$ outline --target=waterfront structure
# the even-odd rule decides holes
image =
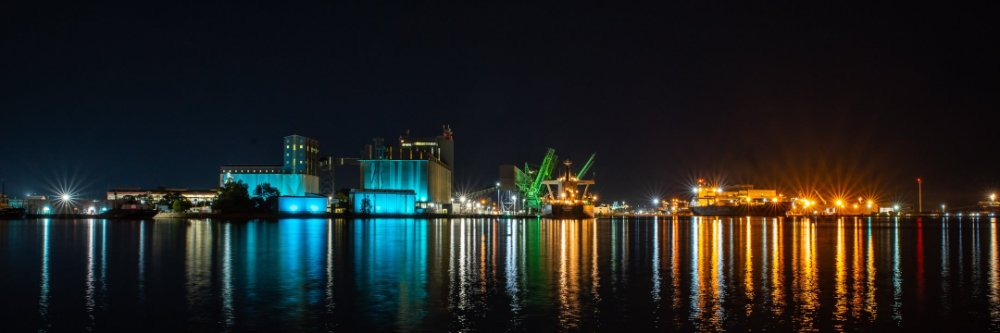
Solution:
[[[165,188],[149,189],[137,188],[112,188],[106,192],[106,200],[121,200],[130,197],[134,198],[147,197],[151,202],[156,202],[160,200],[165,196],[172,193],[178,194],[192,203],[196,205],[200,203],[214,201],[218,194],[218,190],[210,189]]]
[[[328,202],[326,197],[318,196],[278,196],[278,210],[280,213],[299,214],[322,214],[327,212],[327,206]]]
[[[445,205],[450,204],[452,183],[452,171],[439,161],[435,160],[360,160],[362,190],[404,190],[412,191],[418,203],[432,203],[438,205]]]
[[[993,193],[988,196],[989,200],[979,201],[978,206],[981,212],[986,213],[993,213],[1000,212],[1000,201],[997,200],[998,198],[996,193]]]
[[[740,185],[734,186],[734,190],[727,190],[720,186],[708,186],[703,179],[699,179],[698,185],[693,189],[694,197],[690,204],[690,209],[695,215],[710,216],[784,216],[791,207],[791,201],[773,189],[754,189],[752,185]]]
[[[282,196],[296,196],[319,195],[319,144],[317,140],[312,139],[298,135],[289,135],[283,139],[283,165],[228,165],[220,167],[219,182],[220,188],[228,182],[237,182],[241,181],[246,184],[251,192],[258,186],[266,183],[273,187],[278,189]]]
[[[336,194],[337,188],[337,169],[356,167],[359,165],[358,160],[360,159],[353,157],[340,157],[328,156],[320,159],[319,162],[319,194],[327,196],[332,198]]]
[[[583,179],[593,163],[596,153],[590,157],[577,174],[572,171],[572,163],[569,159],[564,161],[564,170],[558,179],[542,181],[548,191],[543,201],[542,215],[551,218],[591,218],[595,217],[594,204],[596,196],[588,192],[590,186],[595,184],[594,180],[587,180]]]
[[[248,185],[248,190],[252,193],[258,185],[268,184],[277,189],[281,195],[302,196],[309,194],[319,194],[319,178],[315,176],[303,174],[295,174],[285,173],[281,170],[267,169],[266,166],[222,166],[220,172],[220,187],[229,182],[242,182]]]
[[[366,146],[364,159],[358,160],[360,167],[360,188],[353,191],[351,195],[352,207],[356,213],[365,213],[376,214],[380,213],[403,214],[413,213],[417,208],[422,212],[447,212],[451,206],[451,199],[454,151],[453,134],[449,126],[444,126],[442,134],[433,138],[422,138],[410,136],[409,131],[400,136],[398,146],[385,145],[380,138],[374,138],[373,144]],[[362,204],[366,200],[370,202],[379,201],[378,207],[369,207]],[[408,193],[412,193],[412,200],[408,199]]]
[[[371,189],[359,190],[355,189],[350,192],[350,198],[352,205],[352,210],[358,214],[369,214],[373,215],[388,214],[399,214],[403,215],[414,214],[417,203],[415,193],[411,190],[379,190]]]
[[[417,137],[411,136],[408,129],[399,139],[400,142],[398,159],[435,159],[439,161],[452,171],[454,167],[454,147],[453,132],[447,124],[442,127],[442,134],[435,137]]]
[[[319,167],[319,144],[317,140],[295,134],[284,137],[284,160],[283,169],[285,173],[294,174],[318,175]]]

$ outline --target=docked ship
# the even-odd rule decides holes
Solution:
[[[701,216],[761,216],[765,217],[780,216],[785,216],[792,206],[790,200],[773,189],[754,189],[752,185],[740,185],[727,189],[717,186],[708,186],[700,179],[698,186],[693,189],[695,196],[692,200],[689,208],[694,215]]]
[[[2,190],[0,190],[0,219],[17,219],[24,218],[26,212],[23,207],[15,207],[11,205],[9,197],[5,193],[5,183]]]
[[[137,220],[150,219],[159,213],[158,209],[150,208],[148,205],[135,203],[125,203],[116,205],[113,209],[108,210],[97,215],[98,218],[113,219]]]
[[[11,206],[9,198],[4,194],[0,194],[0,219],[19,219],[25,217],[25,209],[20,207],[15,207]]]
[[[595,184],[594,180],[586,180],[580,179],[592,165],[595,155],[591,156],[579,173],[574,174],[571,167],[573,162],[569,160],[564,161],[564,172],[556,179],[541,182],[547,189],[547,194],[543,200],[542,217],[556,219],[584,219],[595,218],[594,203],[597,197],[588,192],[590,186]]]

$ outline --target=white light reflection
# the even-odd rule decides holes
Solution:
[[[39,313],[44,327],[39,331],[47,331],[48,328],[51,328],[48,318],[50,296],[49,275],[49,250],[50,246],[49,243],[50,219],[42,219],[43,229],[43,234],[42,261],[40,285],[39,308]]]
[[[988,297],[990,310],[989,310],[992,327],[997,327],[1000,323],[1000,280],[1000,274],[998,264],[998,249],[997,240],[996,219],[991,217],[989,231],[989,243],[990,254],[988,270],[989,270],[989,290]]]
[[[689,303],[689,307],[691,312],[689,318],[696,319],[700,316],[702,310],[699,301],[701,299],[700,272],[699,258],[700,254],[699,248],[701,239],[700,232],[701,217],[693,217],[691,225],[691,259],[690,263],[691,271],[691,279]]]
[[[332,219],[327,219],[327,238],[326,242],[327,247],[326,252],[326,310],[328,315],[332,315],[336,306],[333,293],[334,280],[333,271],[333,249],[332,245],[333,241],[332,239],[333,225]]]
[[[658,224],[659,226],[659,221],[654,217],[653,228],[653,253],[651,258],[652,276],[652,282],[653,286],[651,292],[653,303],[656,310],[658,310],[660,306],[661,281],[660,274],[660,256],[659,258],[660,251],[659,247],[660,241]]]
[[[138,294],[139,302],[144,304],[145,298],[144,282],[145,251],[144,252],[145,244],[145,227],[146,221],[139,221],[139,234],[138,257],[137,278]]]
[[[518,275],[517,258],[518,250],[517,252],[518,230],[515,226],[517,220],[512,220],[506,225],[507,231],[505,269],[506,292],[511,298],[510,305],[513,318],[519,318],[521,309],[519,296],[519,287],[517,281]]]
[[[95,279],[94,246],[94,220],[90,218],[87,222],[88,234],[87,257],[87,269],[85,283],[86,283],[85,294],[85,311],[87,314],[89,322],[86,328],[88,331],[92,331],[95,320],[94,310],[95,306],[95,302],[94,298],[95,294]]]
[[[950,276],[949,257],[950,255],[949,250],[950,246],[949,235],[949,229],[948,224],[941,220],[941,287],[942,291],[941,298],[941,304],[945,314],[949,313],[950,307],[948,303],[948,299],[950,288],[950,284],[949,280]]]
[[[233,287],[232,264],[231,223],[225,223],[223,227],[224,229],[222,253],[223,257],[222,268],[222,285],[221,289],[222,301],[222,312],[225,331],[231,330],[235,320],[233,310]]]
[[[894,219],[893,238],[893,257],[892,261],[893,273],[892,277],[893,293],[893,303],[892,307],[893,311],[892,317],[897,323],[897,325],[901,323],[902,317],[901,309],[902,284],[902,274],[900,266],[899,232],[899,222],[898,217]]]

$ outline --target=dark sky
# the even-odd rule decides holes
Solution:
[[[555,148],[560,157],[580,160],[597,151],[596,176],[603,199],[644,200],[654,194],[683,193],[696,177],[780,187],[787,193],[815,188],[823,193],[876,193],[884,200],[915,200],[915,176],[924,177],[927,204],[947,201],[955,207],[971,204],[1000,186],[996,158],[1000,104],[999,3],[980,5],[958,2],[875,4],[777,2],[725,5],[712,1],[642,6],[625,1],[601,4],[484,2],[434,3],[365,1],[255,4],[193,1],[111,3],[22,1],[0,3],[0,108],[3,118],[0,171],[11,193],[49,192],[60,183],[76,184],[84,193],[99,194],[110,186],[214,187],[221,164],[281,163],[281,136],[296,133],[319,139],[323,155],[352,156],[375,135],[394,140],[403,130],[436,136],[442,124],[451,124],[456,136],[456,186],[486,186],[497,178],[497,164],[539,162],[547,146]]]

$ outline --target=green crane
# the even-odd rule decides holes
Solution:
[[[556,157],[554,149],[549,147],[546,154],[537,171],[532,171],[527,162],[523,170],[518,170],[516,174],[516,184],[525,201],[525,208],[529,211],[539,212],[541,207],[541,193],[543,181],[551,179],[552,173],[554,169]]]
[[[593,164],[594,160],[596,156],[596,153],[593,153],[588,159],[586,163],[582,166],[578,173],[574,176],[578,179],[584,179],[584,177],[589,170]]]

